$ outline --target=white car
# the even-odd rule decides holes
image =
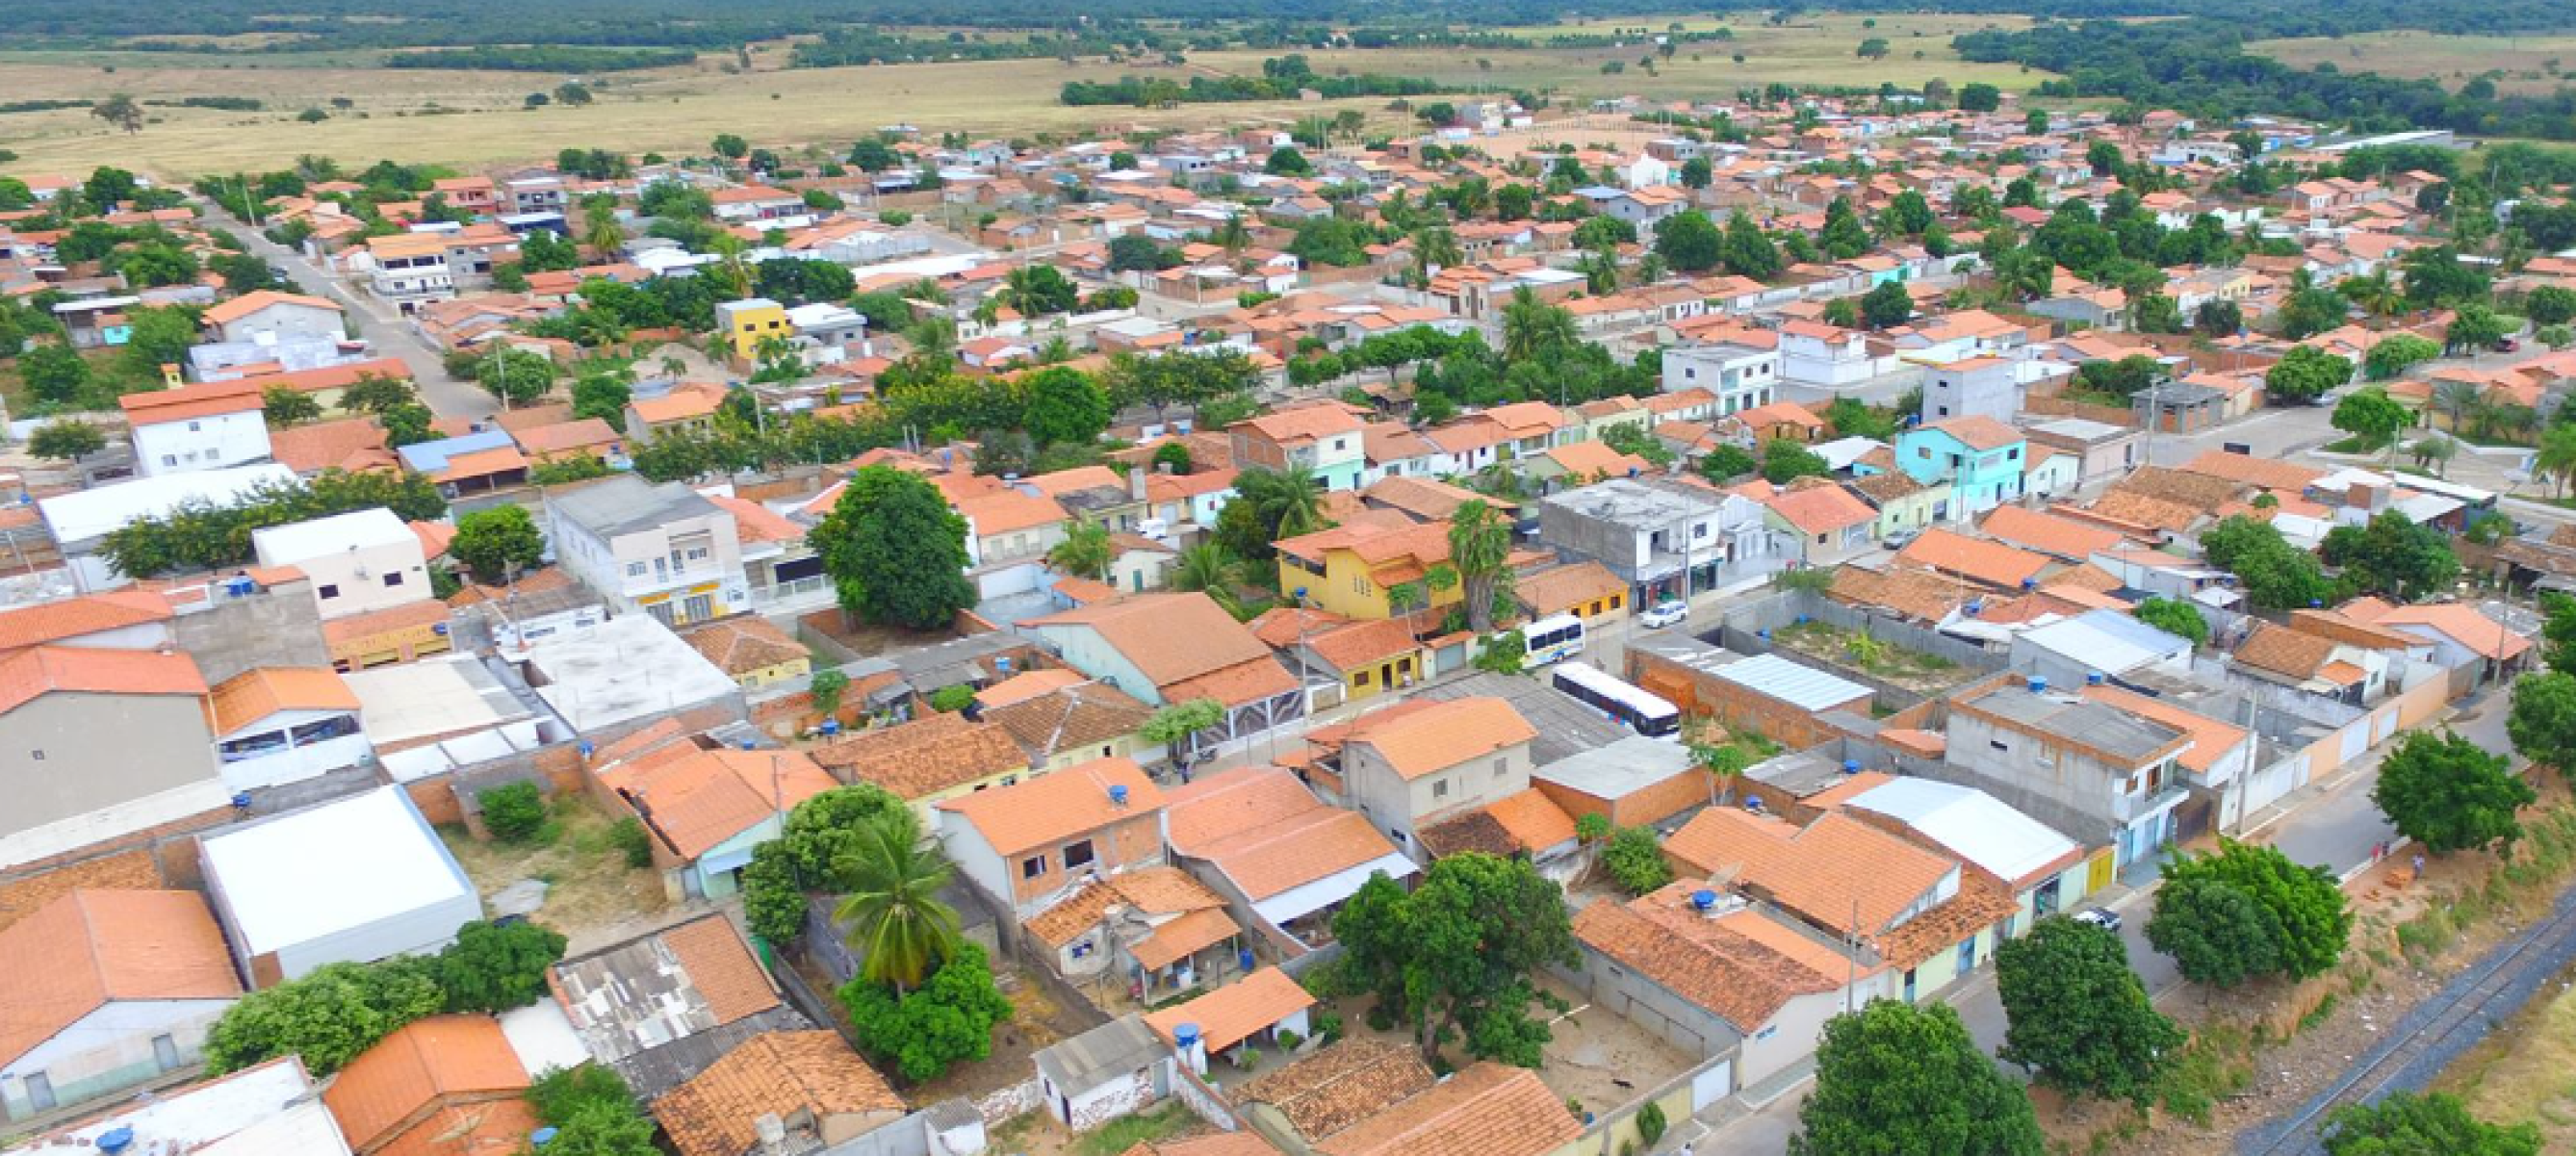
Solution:
[[[1641,625],[1649,629],[1660,629],[1685,622],[1688,617],[1688,604],[1680,599],[1666,599],[1655,604],[1640,616]]]

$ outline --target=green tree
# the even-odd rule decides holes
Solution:
[[[28,452],[38,458],[75,464],[88,455],[104,450],[107,439],[98,426],[79,420],[56,420],[36,429],[29,437]]]
[[[2306,346],[2293,346],[2265,375],[2266,396],[2278,402],[2300,404],[2312,402],[2328,391],[2351,380],[2352,366],[2348,359]]]
[[[892,467],[872,466],[853,473],[832,511],[809,533],[809,541],[822,558],[825,572],[833,578],[842,610],[860,620],[924,630],[945,627],[977,600],[973,584],[965,577],[967,524],[926,480]]]
[[[614,429],[623,429],[626,409],[632,397],[631,385],[616,374],[590,373],[576,379],[571,394],[572,416],[576,418],[595,418],[607,423]]]
[[[1479,634],[1490,633],[1509,576],[1508,565],[1512,534],[1510,521],[1481,499],[1468,499],[1453,510],[1447,535],[1450,552],[1449,565],[1456,573],[1471,630]]]
[[[120,93],[112,95],[93,106],[90,115],[130,134],[138,133],[145,122],[145,114],[142,108],[132,96]]]
[[[522,922],[506,926],[478,920],[460,926],[454,942],[432,959],[432,973],[443,993],[445,1012],[494,1014],[529,1005],[548,997],[547,972],[564,957],[567,941],[564,935],[538,924]]]
[[[1611,834],[1601,851],[1601,865],[1621,887],[1633,895],[1646,895],[1672,882],[1672,871],[1664,857],[1654,829],[1648,825],[1619,828]]]
[[[547,539],[524,505],[504,504],[459,516],[449,552],[467,566],[479,583],[498,584],[542,565]]]
[[[1725,228],[1721,256],[1726,273],[1766,282],[1778,276],[1783,266],[1779,250],[1744,211],[1739,209],[1732,213]]]
[[[2447,533],[2409,520],[2405,515],[2391,509],[2376,516],[2364,526],[2339,526],[2329,532],[2319,551],[2325,562],[2341,568],[2345,581],[2361,590],[2400,600],[2420,599],[2452,586],[2461,571]]]
[[[1886,329],[1901,325],[1913,316],[1913,301],[1903,282],[1889,281],[1875,287],[1862,297],[1860,307],[1861,320],[1874,329]]]
[[[2150,597],[2137,605],[2132,612],[2134,617],[2147,624],[2188,640],[2196,646],[2206,644],[2209,630],[2206,620],[2189,604],[2180,600],[2161,597]]]
[[[858,830],[856,844],[834,865],[847,891],[834,913],[836,922],[849,924],[848,943],[862,954],[861,980],[893,988],[898,994],[920,986],[925,976],[958,951],[963,930],[958,913],[937,897],[954,875],[953,868],[934,842],[924,838],[912,809],[904,807],[882,815]]]
[[[2506,325],[2493,311],[2481,305],[2470,304],[2457,307],[2452,323],[2445,329],[2444,342],[2445,351],[2475,353],[2493,349],[2506,335]]]
[[[1049,550],[1046,556],[1047,563],[1056,570],[1075,577],[1096,580],[1105,578],[1116,554],[1109,533],[1104,527],[1094,524],[1080,524],[1069,530],[1064,539]]]
[[[2202,533],[2203,556],[2213,565],[2237,575],[2252,603],[2260,609],[2283,610],[2305,608],[2332,593],[2315,556],[2290,545],[2277,529],[2264,521],[2243,515],[2232,515]]]
[[[905,1080],[917,1083],[935,1079],[956,1063],[986,1059],[991,1053],[991,1029],[1010,1018],[1013,1005],[997,989],[983,948],[971,942],[959,942],[919,990],[901,993],[861,976],[840,987],[837,994],[870,1057],[894,1066]]]
[[[1957,94],[1957,106],[1961,111],[1982,112],[1998,111],[2002,94],[1997,86],[1980,82],[1971,82],[1960,87]]]
[[[1713,166],[1706,156],[1694,156],[1684,162],[1679,173],[1679,180],[1683,187],[1695,190],[1704,189],[1710,186],[1713,180]]]
[[[1800,477],[1827,476],[1831,471],[1826,460],[1804,445],[1785,438],[1774,438],[1764,444],[1761,469],[1765,480],[1775,485],[1783,485]]]
[[[441,1012],[446,998],[425,960],[403,959],[381,964],[331,963],[277,986],[250,993],[226,1010],[208,1031],[204,1046],[205,1063],[213,1074],[231,1073],[284,1055],[298,1055],[315,1076],[331,1074],[405,1024]]]
[[[2040,1156],[2047,1147],[2027,1095],[1981,1052],[1952,1007],[1939,1001],[1920,1005],[1876,999],[1858,1011],[1829,1019],[1817,1051],[1815,1083],[1799,1114],[1800,1130],[1789,1141],[1790,1156]]]
[[[2197,855],[2179,851],[2164,864],[2163,875],[2167,888],[2180,881],[2209,880],[2228,885],[2245,894],[2264,910],[2264,924],[2271,941],[2272,972],[2302,980],[2334,968],[2348,943],[2352,915],[2335,877],[2323,867],[2297,865],[2276,849],[2222,840],[2220,852]],[[2166,940],[2183,932],[2178,924],[2158,930],[2169,914],[2160,890],[2156,912],[2146,929],[2149,942],[2170,954]]]
[[[655,1123],[640,1112],[630,1088],[614,1070],[593,1062],[553,1069],[536,1078],[524,1095],[541,1121],[557,1130],[545,1147],[550,1156],[655,1156]]]
[[[66,344],[45,342],[19,356],[20,376],[31,394],[39,401],[60,406],[73,404],[81,398],[91,382],[90,366],[79,352]]]
[[[2353,435],[2367,447],[2374,449],[2394,443],[2397,433],[2412,422],[2412,412],[2377,387],[2358,390],[2345,396],[2337,404],[2330,419],[2330,424]]]
[[[1848,260],[1867,252],[1872,245],[1867,230],[1849,199],[1837,196],[1826,208],[1825,223],[1819,238],[1819,243],[1827,255],[1837,260]]]
[[[271,387],[263,391],[263,416],[266,424],[273,428],[285,428],[317,420],[322,416],[322,405],[311,395],[291,388]]]
[[[1052,367],[1032,373],[1024,380],[1027,400],[1023,418],[1023,429],[1044,444],[1088,445],[1096,441],[1108,425],[1113,412],[1109,395],[1089,374],[1063,367]]]
[[[2194,312],[2193,327],[2200,335],[2213,338],[2229,336],[2239,333],[2244,327],[2242,308],[2238,302],[2222,299],[2211,299],[2201,303]]]
[[[505,349],[494,355],[475,359],[474,377],[477,383],[503,401],[505,406],[530,404],[544,397],[551,390],[557,369],[552,359],[543,354],[527,350]]]
[[[2008,940],[1996,949],[1998,991],[2008,1018],[2007,1038],[1999,1057],[2029,1069],[2038,1083],[2067,1094],[2126,1100],[2143,1108],[2186,1034],[2153,1006],[2116,931],[2058,916],[2038,921],[2024,937]]]
[[[2154,913],[2146,929],[2151,945],[2174,960],[2181,975],[2190,982],[2230,989],[2251,978],[2270,975],[2280,970],[2278,920],[2247,891],[2212,876],[2167,881],[2157,893]]]
[[[2576,766],[2576,674],[2558,671],[2526,675],[2516,680],[2511,693],[2511,707],[2507,722],[2508,736],[2516,751],[2534,762],[2556,768],[2563,773]]]
[[[1719,227],[1698,209],[1686,209],[1669,217],[1656,227],[1653,250],[1674,270],[1685,273],[1704,272],[1718,267],[1723,259],[1724,239]]]
[[[737,134],[725,133],[716,136],[711,143],[711,151],[718,156],[739,162],[749,154],[750,147],[745,139]]]
[[[1194,755],[1196,737],[1225,723],[1227,712],[1222,702],[1212,698],[1201,698],[1165,706],[1147,719],[1138,733],[1147,742],[1166,746],[1172,753],[1173,760],[1186,769]]]
[[[2541,649],[2540,659],[2548,669],[2559,673],[2576,674],[2576,597],[2553,591],[2541,591],[2538,600],[2538,609],[2542,612]]]
[[[2507,756],[2486,752],[2475,743],[2447,730],[2438,733],[2420,730],[2407,733],[2383,764],[2371,797],[2401,834],[2420,843],[2436,855],[2456,850],[2508,847],[2522,834],[2516,811],[2536,800],[2535,789],[2511,772]]]
[[[1515,289],[1503,312],[1504,356],[1511,361],[1536,360],[1551,352],[1576,345],[1581,340],[1572,315],[1565,309],[1539,300],[1527,285]]]
[[[2371,347],[2364,359],[2365,372],[2371,380],[2384,381],[2399,377],[2414,366],[2438,357],[2442,351],[2440,346],[2427,339],[2408,334],[2394,334],[2383,339]]]
[[[1416,889],[1408,894],[1380,872],[1373,875],[1333,919],[1333,930],[1346,952],[1317,976],[1318,989],[1341,994],[1375,994],[1380,1005],[1408,1026],[1426,1059],[1438,1058],[1443,1044],[1459,1038],[1470,1055],[1525,1067],[1538,1067],[1551,1033],[1529,1008],[1548,999],[1533,980],[1543,967],[1571,967],[1580,959],[1561,890],[1526,862],[1473,852],[1436,859]]]
[[[363,374],[341,391],[337,404],[344,413],[381,415],[399,406],[417,402],[417,395],[409,382],[375,373]]]
[[[1264,171],[1274,175],[1303,176],[1312,173],[1312,167],[1305,156],[1295,147],[1283,146],[1274,150],[1265,161]]]
[[[545,827],[547,816],[542,793],[534,783],[518,782],[478,791],[475,798],[484,826],[496,839],[506,843],[524,843],[532,841]]]
[[[2539,1156],[2543,1139],[2535,1123],[2508,1125],[2489,1123],[2473,1116],[2459,1099],[2447,1093],[2420,1094],[2399,1090],[2374,1103],[2347,1104],[2330,1111],[2319,1133],[2326,1156]]]
[[[786,944],[802,931],[806,916],[804,893],[807,889],[847,891],[839,866],[858,849],[867,826],[905,805],[890,793],[871,784],[824,791],[791,809],[778,838],[758,846],[744,875],[745,915],[751,931],[769,944]]]

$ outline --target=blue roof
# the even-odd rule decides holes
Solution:
[[[398,452],[409,469],[424,474],[433,474],[445,469],[452,457],[514,445],[511,435],[501,430],[490,430],[436,441],[420,443],[400,447]]]

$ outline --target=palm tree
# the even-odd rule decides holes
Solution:
[[[748,247],[741,238],[729,232],[715,234],[710,245],[714,253],[720,260],[712,270],[724,288],[736,299],[749,296],[750,274],[743,257]]]
[[[2433,404],[2450,416],[2450,428],[2455,432],[2461,429],[2465,415],[2477,408],[2483,402],[2483,388],[2477,383],[2459,380],[2444,380],[2435,384],[2432,393]]]
[[[2347,278],[2337,284],[2336,291],[2348,301],[2372,316],[2391,316],[2403,308],[2403,295],[2385,271],[2381,270],[2368,275]]]
[[[1059,570],[1077,577],[1098,580],[1106,575],[1113,560],[1114,553],[1107,529],[1097,525],[1086,524],[1077,526],[1046,554],[1047,563]]]
[[[625,239],[623,231],[616,218],[616,206],[614,200],[605,197],[589,202],[585,211],[584,244],[592,250],[594,258],[605,261],[612,258],[621,248]]]
[[[1511,525],[1483,500],[1472,500],[1462,503],[1453,513],[1448,535],[1450,550],[1449,565],[1457,571],[1471,628],[1481,634],[1492,630],[1499,583],[1505,576],[1511,542]]]
[[[2576,475],[2576,425],[2558,425],[2551,428],[2541,442],[2533,464],[2533,476],[2552,478],[2554,487],[2563,493],[2571,475]]]
[[[890,985],[899,992],[918,986],[929,972],[956,949],[962,935],[959,914],[936,897],[952,878],[954,868],[934,844],[922,838],[913,810],[904,806],[882,816],[859,830],[856,844],[834,864],[849,889],[833,914],[836,921],[849,924],[848,942],[864,955],[860,973],[872,982]]]
[[[2419,467],[2437,466],[2437,476],[2447,477],[2447,464],[2458,452],[2458,442],[2446,435],[2437,433],[2415,441],[2408,449],[2409,454]]]
[[[1317,481],[1311,468],[1292,465],[1283,469],[1269,470],[1256,467],[1242,471],[1236,479],[1235,487],[1240,498],[1252,501],[1255,509],[1261,513],[1263,524],[1274,528],[1274,540],[1306,534],[1324,527]]]
[[[1183,591],[1203,591],[1220,598],[1228,592],[1237,563],[1221,543],[1208,541],[1181,550],[1171,578],[1172,586]]]
[[[1565,310],[1538,300],[1530,288],[1525,285],[1516,289],[1504,310],[1504,353],[1508,360],[1517,361],[1533,359],[1542,351],[1576,343],[1579,338],[1572,315]]]
[[[1463,253],[1454,233],[1447,228],[1427,227],[1414,234],[1416,273],[1425,282],[1440,269],[1460,265],[1463,261]]]

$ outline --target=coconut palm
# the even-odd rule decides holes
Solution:
[[[1114,550],[1107,530],[1101,526],[1088,524],[1077,526],[1046,554],[1048,564],[1061,571],[1076,577],[1098,580],[1105,577],[1113,560]]]
[[[2368,275],[2347,278],[2336,285],[2336,291],[2348,301],[2373,316],[2390,316],[2401,310],[2404,304],[2403,294],[2383,269]]]
[[[613,199],[603,198],[589,202],[585,210],[584,244],[592,250],[594,258],[603,261],[611,259],[619,252],[625,240],[623,230],[616,217],[616,206]]]
[[[1438,227],[1428,227],[1417,232],[1413,238],[1417,276],[1425,282],[1440,269],[1460,265],[1463,261],[1463,254],[1455,235],[1450,229]]]
[[[1323,528],[1324,522],[1319,501],[1317,480],[1310,468],[1294,465],[1278,470],[1251,468],[1239,472],[1235,485],[1240,500],[1250,500],[1261,515],[1263,524],[1275,528],[1274,539],[1293,537]]]
[[[2458,443],[2449,436],[2436,433],[2416,441],[2408,447],[2408,454],[2419,467],[2434,466],[2438,476],[2447,476],[2447,464],[2458,452]]]
[[[2456,431],[2462,429],[2465,416],[2479,407],[2483,400],[2483,387],[2477,383],[2460,380],[2444,380],[2434,384],[2431,400],[2435,406],[2449,415],[2451,430]]]
[[[1237,565],[1236,561],[1219,542],[1208,541],[1181,550],[1171,577],[1171,584],[1178,590],[1207,592],[1221,598],[1228,591]]]
[[[2558,425],[2552,427],[2541,442],[2533,464],[2533,476],[2550,478],[2555,488],[2563,492],[2572,475],[2576,475],[2576,425]]]
[[[860,974],[871,982],[890,985],[899,992],[916,986],[960,943],[961,923],[957,912],[937,897],[955,870],[936,846],[922,837],[913,811],[907,807],[889,812],[859,830],[855,843],[834,865],[849,889],[833,914],[837,922],[849,924],[848,942],[863,955]]]
[[[1449,565],[1457,571],[1471,628],[1480,634],[1492,630],[1498,591],[1508,575],[1507,563],[1511,544],[1511,524],[1481,499],[1461,503],[1452,515],[1448,536],[1450,548]]]
[[[1503,311],[1504,353],[1509,361],[1531,360],[1544,350],[1573,344],[1580,338],[1572,316],[1567,310],[1540,301],[1527,285],[1516,289]]]

